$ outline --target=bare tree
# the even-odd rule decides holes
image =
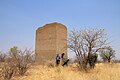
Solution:
[[[97,52],[101,49],[103,49],[106,44],[107,38],[106,39],[106,34],[104,33],[104,29],[85,29],[87,30],[75,31],[76,30],[72,31],[71,32],[69,35],[68,43],[69,47],[76,55],[78,61],[82,69],[86,69],[87,68],[87,64],[89,63],[90,58],[92,54],[97,54]]]
[[[100,50],[100,54],[101,52],[100,56],[102,57],[103,61],[106,61],[110,63],[111,61],[115,56],[115,50],[114,50],[109,46],[107,47],[103,50]]]

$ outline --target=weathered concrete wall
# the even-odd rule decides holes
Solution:
[[[35,50],[36,56],[36,63],[38,63],[43,64],[45,61],[55,59],[56,54],[60,54],[64,52],[67,56],[67,28],[62,24],[58,23],[54,22],[56,23],[46,24],[45,26],[41,27],[36,30],[36,46]]]

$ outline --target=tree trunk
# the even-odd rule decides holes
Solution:
[[[108,59],[109,64],[111,61],[111,59]]]

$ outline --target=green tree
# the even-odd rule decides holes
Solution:
[[[106,61],[110,63],[111,61],[115,56],[115,50],[113,50],[113,47],[112,49],[109,45],[108,47],[104,48],[106,49],[100,50],[101,55],[100,53],[100,55],[104,62],[105,61]]]

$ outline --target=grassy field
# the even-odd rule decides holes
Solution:
[[[120,80],[120,64],[97,64],[95,68],[96,69],[90,70],[87,72],[82,71],[78,71],[78,70],[75,64],[67,67],[58,66],[60,67],[58,67],[50,68],[46,66],[40,66],[42,65],[35,66],[31,66],[30,68],[25,75],[26,76],[17,76],[11,79],[14,80]]]

